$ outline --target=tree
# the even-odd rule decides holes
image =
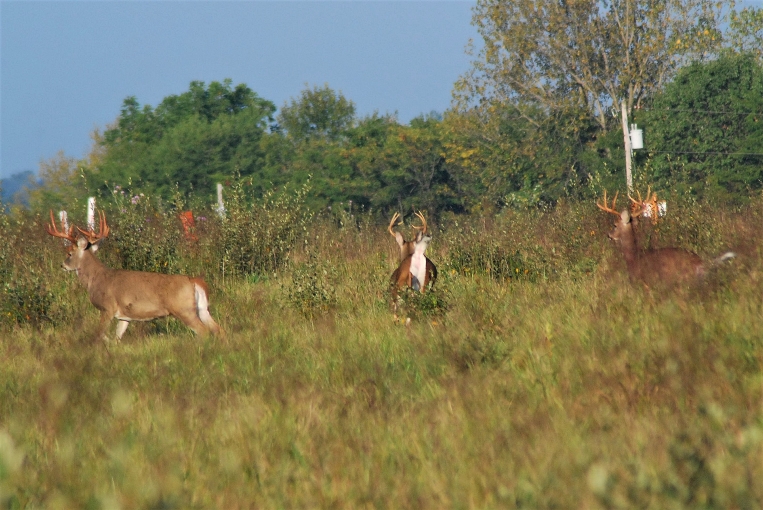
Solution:
[[[763,187],[763,121],[763,67],[752,54],[730,55],[705,63],[695,63],[681,70],[675,80],[666,86],[664,91],[655,98],[652,108],[645,115],[646,149],[653,151],[654,180],[664,186],[693,188],[700,193],[726,199],[733,199]]]
[[[738,12],[734,11],[731,13],[728,33],[726,38],[728,47],[733,51],[741,53],[749,53],[755,56],[760,64],[763,64],[763,9],[745,8]]]
[[[728,8],[733,7],[733,1],[724,3],[707,0],[479,0],[474,10],[473,20],[485,44],[470,72],[457,81],[456,94],[460,108],[512,104],[521,114],[537,105],[547,111],[583,109],[590,112],[603,132],[619,124],[608,113],[624,99],[630,112],[671,78],[678,67],[691,60],[706,58],[721,46],[720,24]],[[535,121],[527,115],[528,122]]]
[[[29,190],[29,205],[34,210],[46,212],[50,209],[58,210],[63,209],[70,209],[72,205],[86,202],[87,192],[81,173],[85,161],[79,161],[75,158],[66,156],[63,151],[59,151],[55,157],[40,162],[38,184]]]
[[[341,92],[335,92],[326,84],[322,87],[305,88],[297,99],[292,98],[290,102],[282,107],[277,119],[280,127],[286,130],[289,137],[296,141],[312,138],[323,138],[336,141],[353,124],[355,117],[355,106],[353,102],[346,99]]]
[[[243,83],[233,88],[230,80],[210,83],[208,87],[202,82],[192,82],[189,91],[179,95],[168,96],[154,109],[149,105],[141,106],[135,97],[126,98],[115,126],[105,131],[102,143],[105,150],[88,172],[90,182],[101,187],[105,183],[124,185],[131,180],[169,197],[176,187],[185,194],[198,189],[212,194],[215,182],[234,175],[250,176],[261,168],[263,157],[261,143],[269,123],[273,122],[275,104],[261,98]]]

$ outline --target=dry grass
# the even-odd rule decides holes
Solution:
[[[397,254],[385,228],[361,221],[358,229],[313,222],[306,247],[292,254],[289,268],[270,277],[230,279],[211,272],[213,313],[229,333],[225,342],[195,337],[173,320],[130,327],[121,344],[93,345],[89,340],[98,316],[72,277],[51,272],[51,282],[73,323],[9,328],[0,335],[0,503],[11,508],[550,508],[760,508],[763,503],[763,343],[762,260],[749,235],[760,237],[763,227],[747,222],[757,211],[715,212],[703,219],[723,246],[744,246],[744,254],[700,286],[663,293],[630,286],[603,235],[608,219],[581,215],[581,209],[526,216],[518,215],[437,230],[430,257],[440,265],[439,295],[444,304],[421,312],[409,328],[392,323],[385,290]],[[491,239],[496,253],[520,253],[531,273],[508,280],[485,269],[464,267],[463,260],[487,260],[478,240]],[[292,285],[307,272],[336,296],[326,304],[319,295],[289,293]],[[327,305],[306,319],[300,299]],[[43,242],[36,243],[50,261],[58,255]],[[662,243],[672,242],[671,225],[664,226]],[[721,246],[702,246],[703,255],[721,252]]]

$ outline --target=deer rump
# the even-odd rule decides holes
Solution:
[[[662,282],[669,283],[692,280],[703,277],[707,272],[704,263],[700,257],[694,253],[680,248],[664,248],[637,252],[634,260],[626,260],[631,279],[652,283]]]
[[[703,261],[696,253],[680,248],[660,248],[662,249],[647,250],[639,252],[634,261],[626,260],[631,279],[639,280],[648,283],[660,283],[671,284],[695,281],[700,281],[706,277],[711,270],[720,264],[735,257],[736,253],[729,251],[708,262]]]

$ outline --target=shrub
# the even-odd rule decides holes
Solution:
[[[128,193],[117,186],[113,191],[113,210],[108,218],[111,229],[109,236],[111,247],[103,256],[105,260],[117,267],[125,269],[173,274],[181,272],[180,253],[181,233],[179,220],[164,205],[159,199],[153,199],[147,195],[132,191]]]
[[[243,276],[255,274],[262,275],[275,272],[284,267],[289,259],[289,255],[300,237],[306,230],[312,215],[305,206],[305,197],[309,190],[309,185],[305,185],[293,192],[287,188],[279,193],[271,190],[259,201],[253,201],[246,196],[245,188],[249,183],[243,180],[238,180],[231,186],[226,203],[225,215],[221,222],[220,257],[220,271],[237,276]]]
[[[291,283],[286,286],[285,291],[287,301],[291,307],[307,318],[311,319],[325,314],[336,307],[337,301],[336,286],[337,274],[335,266],[319,261],[315,254],[309,253],[307,261],[297,266],[292,273]]]

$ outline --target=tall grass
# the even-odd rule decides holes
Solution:
[[[677,205],[663,224],[645,233],[645,243],[688,246],[708,258],[731,248],[741,255],[700,285],[668,292],[648,290],[628,282],[621,259],[605,238],[611,221],[588,204],[567,204],[548,212],[508,213],[489,218],[449,218],[432,227],[434,238],[428,254],[441,270],[435,293],[443,306],[409,305],[416,318],[408,328],[393,322],[386,288],[398,254],[381,220],[347,211],[292,218],[305,229],[290,238],[283,264],[261,271],[222,272],[220,244],[227,228],[251,234],[246,243],[258,243],[256,221],[224,224],[210,212],[197,244],[177,240],[170,271],[204,271],[213,288],[211,311],[228,333],[226,341],[196,337],[172,319],[131,327],[120,344],[91,344],[98,314],[73,276],[60,271],[60,243],[43,233],[41,216],[20,214],[3,217],[2,284],[12,286],[36,279],[52,294],[47,320],[4,319],[0,340],[0,504],[12,508],[445,508],[760,508],[763,504],[763,323],[761,239],[763,202],[742,210]],[[112,265],[120,265],[117,210],[113,212],[113,236],[98,253]],[[154,211],[172,229],[173,212],[157,205]]]

